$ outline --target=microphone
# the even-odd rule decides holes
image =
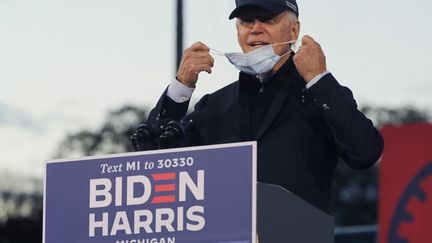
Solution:
[[[189,117],[186,117],[182,119],[181,118],[180,122],[174,120],[169,122],[166,126],[164,130],[161,134],[159,138],[160,146],[160,148],[170,148],[174,147],[175,143],[179,141],[184,138],[187,133],[193,131],[195,128],[196,123],[195,120]]]
[[[158,144],[155,140],[156,137],[157,139],[164,130],[165,130],[165,127],[169,122],[171,120],[165,119],[157,121],[157,125],[151,124],[150,125],[145,123],[138,126],[135,131],[130,137],[133,147],[135,151],[143,151],[147,150],[156,149],[158,148]]]
[[[136,129],[134,133],[131,135],[130,139],[135,150],[136,151],[141,151],[146,150],[150,148],[150,141],[154,138],[157,133],[155,128],[150,126],[147,124],[140,124]]]

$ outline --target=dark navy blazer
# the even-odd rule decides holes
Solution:
[[[240,72],[239,80],[211,94],[206,95],[197,103],[193,112],[189,115],[197,121],[197,129],[180,143],[180,146],[204,145],[256,140],[258,144],[258,181],[280,185],[325,212],[329,212],[331,183],[338,158],[342,159],[351,167],[357,169],[367,168],[378,160],[383,150],[383,139],[370,120],[365,117],[358,109],[352,94],[348,88],[341,86],[331,74],[326,75],[309,89],[305,88],[305,81],[299,76],[291,57],[278,72],[263,84],[253,77]],[[189,102],[177,103],[168,98],[165,92],[149,116],[147,123],[155,123],[158,116],[162,115],[179,121],[186,114]]]

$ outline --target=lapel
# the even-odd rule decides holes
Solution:
[[[253,139],[250,115],[250,111],[248,93],[248,83],[250,78],[246,74],[240,73],[239,77],[237,103],[236,111],[238,124],[237,124],[242,137],[244,141],[252,141]]]
[[[284,104],[286,99],[287,99],[289,91],[289,84],[288,86],[288,90],[284,89],[282,89],[278,90],[271,105],[262,125],[261,125],[257,135],[256,140],[259,140],[262,136],[267,130],[275,119],[277,115],[278,115]]]
[[[281,87],[275,92],[274,98],[264,119],[264,120],[259,129],[255,140],[259,140],[269,128],[276,118],[280,112],[289,96],[291,89],[292,85],[297,80],[295,80],[298,75],[297,70],[296,70],[291,56],[288,60],[274,76],[270,82],[281,82]]]
[[[269,128],[283,107],[289,95],[292,84],[298,81],[299,75],[295,67],[291,56],[278,72],[268,82],[274,82],[281,81],[281,86],[276,92],[273,100],[256,136],[255,137],[252,131],[251,118],[251,114],[249,105],[248,88],[247,82],[250,82],[251,77],[243,73],[240,73],[237,94],[238,94],[236,112],[237,124],[244,142],[245,141],[259,140]]]

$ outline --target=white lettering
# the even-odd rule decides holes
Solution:
[[[102,216],[102,220],[100,221],[96,221],[95,218],[95,213],[94,215],[93,213],[89,215],[89,237],[94,237],[95,235],[95,229],[98,228],[102,228],[102,234],[103,236],[107,236],[108,234],[108,213],[103,213]]]
[[[178,207],[177,210],[177,231],[183,231],[184,229],[184,208],[182,207]]]
[[[115,180],[115,193],[116,191],[115,200],[115,206],[122,206],[122,177],[116,177]]]
[[[134,234],[140,234],[140,229],[143,228],[146,233],[153,233],[153,231],[150,226],[153,220],[153,215],[151,211],[147,210],[136,210],[134,213]],[[145,216],[145,220],[143,221],[141,221],[141,219],[144,215]]]
[[[134,161],[132,162],[127,162],[126,165],[126,171],[135,171],[140,169],[140,161]]]
[[[148,201],[151,195],[151,185],[150,180],[145,176],[139,175],[137,176],[131,176],[127,178],[127,205],[138,205],[143,204]],[[139,184],[138,183],[143,185],[144,191],[142,195],[140,196],[135,197],[134,192],[134,188],[135,184]]]
[[[194,196],[196,200],[204,200],[204,170],[200,170],[198,171],[197,172],[197,184],[195,184],[187,172],[180,172],[179,175],[179,201],[182,202],[186,201],[186,187],[189,188],[189,189]]]
[[[90,208],[97,208],[106,207],[111,204],[112,198],[111,194],[109,193],[111,189],[112,185],[110,180],[105,178],[101,178],[103,179],[91,179],[90,182]],[[98,201],[98,197],[103,197],[103,200]],[[98,186],[103,187],[102,189],[98,189]]]
[[[126,235],[128,235],[132,234],[131,228],[129,223],[127,215],[125,211],[121,211],[117,212],[114,220],[110,235],[113,236],[117,235],[117,231],[124,231]]]
[[[158,233],[162,232],[162,227],[164,227],[170,232],[174,232],[175,230],[172,225],[173,222],[175,217],[174,212],[172,209],[168,208],[163,208],[161,209],[156,209],[156,216],[155,231]],[[164,218],[164,215],[168,217]]]
[[[186,225],[186,229],[190,231],[199,231],[203,229],[205,225],[205,217],[204,219],[203,215],[193,214],[195,213],[199,213],[204,214],[204,207],[200,206],[193,206],[187,210],[187,217],[190,221],[195,222],[198,224],[193,224],[187,223]]]

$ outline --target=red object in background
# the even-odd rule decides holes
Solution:
[[[387,126],[382,129],[382,133],[385,143],[385,147],[380,166],[379,191],[379,243],[428,243],[432,242],[432,124],[418,124],[417,125]]]

